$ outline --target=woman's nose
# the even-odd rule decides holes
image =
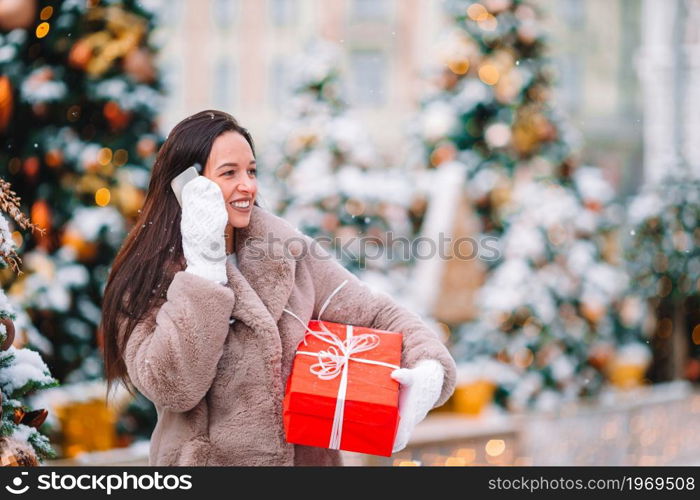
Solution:
[[[251,193],[253,192],[255,188],[254,186],[254,182],[250,181],[245,181],[238,184],[237,189],[240,191],[247,193]]]

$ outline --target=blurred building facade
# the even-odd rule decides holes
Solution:
[[[407,120],[411,119],[420,99],[424,70],[435,62],[435,44],[445,26],[441,0],[172,0],[162,5],[162,26],[158,34],[162,49],[160,60],[170,93],[160,124],[164,134],[186,115],[211,107],[229,111],[251,130],[259,146],[264,147],[268,129],[285,105],[290,61],[312,37],[323,37],[344,46],[343,56],[345,96],[358,112],[389,161],[400,161]],[[542,28],[552,35],[552,57],[558,76],[557,101],[575,129],[582,133],[583,161],[601,166],[623,194],[635,192],[641,183],[644,162],[657,143],[644,144],[664,132],[659,124],[645,131],[643,115],[656,112],[654,120],[668,105],[666,99],[649,104],[650,97],[668,92],[668,84],[654,90],[644,78],[676,65],[672,52],[687,49],[692,64],[693,37],[697,38],[697,28],[677,29],[679,20],[697,18],[698,2],[694,0],[538,0],[546,15]],[[667,47],[658,47],[660,33],[676,33]],[[667,72],[666,77],[674,82],[678,74]],[[677,133],[666,126],[665,135]],[[684,147],[692,152],[694,147],[690,142]],[[687,115],[685,121],[700,120]]]
[[[402,123],[409,119],[420,94],[420,70],[431,58],[431,47],[438,34],[440,23],[440,2],[429,0],[207,0],[200,1],[176,0],[168,3],[164,11],[160,36],[163,46],[161,61],[171,92],[160,123],[165,133],[182,118],[201,109],[213,107],[229,111],[252,131],[257,142],[264,144],[268,127],[284,107],[290,62],[295,55],[303,51],[305,43],[313,37],[322,37],[336,42],[347,48],[343,53],[345,96],[368,126],[382,150],[390,150],[401,141],[403,134]]]

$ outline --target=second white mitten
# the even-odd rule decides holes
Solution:
[[[414,368],[403,368],[392,371],[391,377],[400,383],[399,402],[399,408],[400,420],[399,425],[394,443],[393,452],[399,451],[405,447],[415,426],[426,417],[427,413],[431,410],[441,393],[444,379],[444,370],[437,360],[427,359],[418,362]]]

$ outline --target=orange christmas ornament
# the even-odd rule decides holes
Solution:
[[[47,203],[43,200],[38,200],[32,205],[30,219],[37,225],[42,228],[46,229],[50,229],[52,221],[51,211]]]
[[[4,131],[6,129],[12,115],[14,104],[11,82],[7,76],[0,76],[0,131]]]
[[[93,46],[89,41],[82,39],[74,43],[70,51],[68,59],[69,65],[75,68],[83,70],[85,69],[92,56],[93,50]]]
[[[16,425],[17,424],[21,423],[22,419],[26,413],[25,412],[21,407],[15,407],[13,413],[13,421]]]
[[[38,157],[33,156],[25,159],[23,166],[23,171],[26,176],[29,180],[34,181],[39,171],[40,164]]]
[[[72,228],[67,228],[63,233],[61,240],[62,245],[70,247],[74,249],[77,255],[78,260],[83,261],[90,261],[94,259],[97,254],[98,247],[94,242],[90,242],[84,239],[81,234]]]
[[[52,216],[50,208],[44,200],[37,200],[32,206],[30,214],[30,218],[34,224],[45,231],[36,235],[38,245],[45,249],[49,249],[51,242],[51,235],[50,237],[52,221]]]
[[[43,423],[46,419],[48,415],[48,411],[45,409],[40,409],[25,413],[21,421],[22,424],[38,429]]]
[[[50,167],[55,168],[60,166],[63,162],[63,155],[61,151],[56,149],[48,151],[45,155],[44,160],[46,164]]]
[[[103,113],[113,130],[119,130],[125,128],[130,121],[131,113],[124,111],[115,101],[108,101],[104,106]]]

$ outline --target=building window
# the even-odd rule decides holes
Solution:
[[[235,85],[233,64],[230,58],[222,57],[216,64],[214,73],[213,98],[214,103],[217,109],[224,110],[230,110],[234,103],[235,99]]]
[[[183,80],[182,61],[176,58],[169,58],[160,64],[162,83],[164,88],[168,96],[176,101],[181,100],[182,98],[182,84]]]
[[[167,7],[159,2],[150,2],[150,7],[148,3],[146,6],[151,12],[155,13],[159,27],[171,27],[177,25],[182,21],[184,4],[183,0],[173,0],[167,3]]]
[[[562,56],[555,61],[555,65],[558,70],[558,76],[559,80],[557,89],[563,104],[570,113],[578,114],[582,111],[581,98],[584,94],[584,89],[583,85],[585,68],[582,59],[568,54]]]
[[[296,14],[298,6],[296,0],[270,0],[270,11],[272,20],[275,26],[288,26],[292,24],[296,21]]]
[[[236,12],[238,1],[236,0],[213,0],[212,5],[212,14],[214,22],[219,29],[226,30],[230,28],[235,23]]]
[[[388,0],[353,0],[352,5],[352,14],[355,19],[361,21],[373,21],[386,19],[388,14]]]
[[[290,97],[290,78],[289,63],[286,57],[280,55],[272,63],[270,71],[270,97],[273,108],[277,111],[282,110],[285,103]]]
[[[369,50],[353,51],[351,57],[351,87],[350,89],[351,99],[354,105],[362,107],[379,106],[383,105],[385,101],[385,83],[387,62],[385,56],[379,51]]]
[[[573,29],[582,29],[585,25],[586,17],[585,6],[583,0],[565,0],[565,1],[557,3],[556,6],[562,19]]]

